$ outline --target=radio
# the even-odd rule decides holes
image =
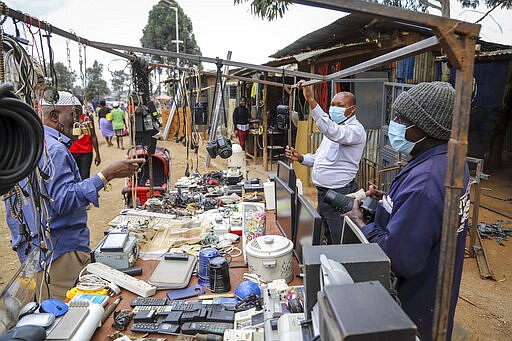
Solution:
[[[116,269],[125,269],[133,266],[139,255],[138,239],[135,236],[129,235],[125,232],[121,233],[113,233],[111,232],[104,237],[91,253],[92,262],[99,262],[110,266]]]

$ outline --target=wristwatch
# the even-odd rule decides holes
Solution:
[[[102,181],[103,183],[103,187],[104,191],[110,191],[112,189],[112,185],[111,184],[102,173],[101,171],[97,173],[97,174]]]

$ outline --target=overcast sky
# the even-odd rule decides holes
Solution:
[[[270,60],[269,56],[306,34],[329,24],[345,14],[340,12],[295,4],[290,7],[284,18],[269,22],[253,17],[247,4],[235,6],[232,0],[178,0],[179,4],[192,22],[196,40],[204,56],[226,58],[228,51],[232,51],[232,60],[254,64],[261,64]],[[89,40],[126,45],[139,46],[143,28],[147,22],[149,11],[159,0],[141,0],[137,1],[115,0],[4,0],[8,6],[37,17],[61,29],[74,32],[80,36]],[[512,10],[496,10],[482,22],[481,36],[484,40],[512,45]],[[87,66],[91,66],[94,60],[98,60],[107,69],[116,70],[124,68],[127,62],[116,56],[88,47],[87,52]],[[452,0],[452,18],[474,22],[480,18],[486,10],[485,8],[471,9],[460,9],[457,2]],[[55,52],[56,60],[68,65],[65,39],[57,37],[51,41]],[[79,75],[78,43],[69,42],[72,66],[75,72]],[[13,33],[12,21],[8,20],[4,25],[5,31]],[[205,69],[216,69],[213,64],[205,64]],[[30,33],[27,29],[25,33],[31,40]]]

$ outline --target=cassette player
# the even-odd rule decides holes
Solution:
[[[246,193],[249,192],[263,192],[264,190],[264,186],[262,180],[258,178],[252,178],[254,179],[246,180],[243,185],[243,186]]]
[[[110,232],[105,236],[91,252],[91,257],[93,262],[99,262],[116,269],[123,269],[130,268],[133,266],[139,255],[138,238],[126,232]]]

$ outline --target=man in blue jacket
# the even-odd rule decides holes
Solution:
[[[381,205],[377,208],[374,222],[365,226],[361,212],[356,206],[348,214],[360,228],[370,242],[378,244],[391,259],[392,270],[398,279],[397,286],[398,295],[403,309],[416,324],[422,340],[430,340],[432,336],[432,329],[443,217],[445,190],[444,185],[447,161],[447,142],[450,137],[451,126],[453,115],[454,89],[450,84],[443,82],[420,83],[400,94],[393,104],[394,116],[389,125],[389,135],[390,143],[395,150],[401,153],[410,154],[412,158],[393,181],[389,193],[382,197]],[[469,207],[469,174],[466,167],[465,176],[465,189],[461,194],[460,224],[457,232],[456,257],[452,297],[449,318],[448,340],[450,339],[462,272]],[[375,188],[371,188],[369,194],[376,195]]]
[[[36,246],[41,248],[41,261],[36,280],[38,284],[36,294],[39,300],[51,297],[63,300],[68,289],[72,287],[82,268],[90,262],[89,231],[87,224],[87,207],[90,203],[99,208],[98,193],[102,188],[107,191],[111,189],[110,179],[131,177],[145,161],[141,159],[129,159],[115,161],[93,176],[82,180],[76,163],[68,148],[78,137],[73,132],[73,126],[79,121],[81,105],[77,98],[68,92],[59,91],[59,99],[55,104],[41,100],[45,139],[45,149],[34,174],[18,183],[19,191],[4,196],[5,204],[7,209],[6,220],[11,232],[11,246],[18,254],[20,262],[24,261],[31,250]]]

